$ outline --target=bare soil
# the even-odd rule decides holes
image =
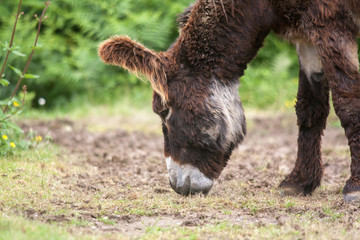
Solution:
[[[291,170],[296,158],[297,146],[297,130],[295,117],[287,114],[263,115],[252,114],[248,119],[248,133],[244,142],[234,152],[228,165],[207,197],[195,196],[184,198],[173,192],[168,183],[165,162],[163,155],[163,140],[161,134],[146,134],[134,131],[129,132],[121,128],[121,121],[118,128],[99,132],[90,131],[86,121],[74,121],[63,119],[52,121],[38,121],[24,124],[24,128],[32,128],[43,136],[50,135],[56,143],[64,148],[64,155],[59,158],[66,164],[62,174],[53,177],[49,184],[74,196],[74,201],[64,200],[61,196],[52,198],[53,208],[76,210],[76,214],[72,211],[54,215],[30,209],[24,214],[29,218],[50,222],[66,223],[75,220],[91,223],[73,227],[73,231],[98,232],[122,233],[131,238],[145,233],[147,227],[200,226],[225,221],[231,224],[245,225],[250,224],[262,225],[273,224],[283,225],[293,216],[305,214],[309,212],[319,220],[334,217],[331,213],[324,211],[324,206],[328,206],[334,213],[342,215],[336,221],[344,225],[344,229],[353,227],[355,220],[359,218],[359,206],[343,203],[341,191],[349,175],[350,158],[347,143],[342,128],[334,126],[335,118],[330,119],[323,141],[323,154],[325,169],[322,187],[316,190],[313,196],[281,199],[277,187],[280,182]],[[157,203],[162,201],[165,205],[170,203],[175,205],[157,207]],[[130,202],[126,209],[123,202]],[[83,171],[69,171],[73,169],[83,169]],[[98,201],[94,204],[95,197]]]

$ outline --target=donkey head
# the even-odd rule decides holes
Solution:
[[[180,61],[176,53],[176,49],[172,48],[164,53],[157,53],[148,49],[127,37],[115,36],[102,43],[99,48],[99,55],[105,63],[121,66],[138,75],[144,75],[150,82],[154,91],[153,100],[153,110],[161,117],[164,140],[164,150],[171,188],[181,195],[187,195],[200,192],[207,194],[213,185],[213,180],[218,177],[225,166],[233,150],[243,138],[245,134],[245,119],[237,91],[238,81],[227,81],[214,77],[195,74]]]
[[[242,106],[238,94],[238,79],[244,72],[247,63],[254,58],[264,39],[270,30],[270,23],[272,18],[271,9],[268,4],[262,0],[234,1],[218,1],[202,0],[189,7],[179,19],[180,35],[176,42],[165,52],[157,53],[126,37],[115,36],[101,44],[99,50],[99,55],[105,63],[121,66],[138,75],[144,75],[150,82],[154,91],[153,100],[153,110],[161,117],[164,140],[164,152],[171,186],[178,194],[187,195],[200,192],[207,194],[211,188],[214,180],[218,177],[225,166],[233,150],[242,140],[246,132],[245,119]]]

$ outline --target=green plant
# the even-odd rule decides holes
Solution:
[[[38,19],[38,27],[34,45],[25,65],[23,71],[22,71],[15,67],[9,66],[14,72],[18,76],[18,80],[16,85],[13,89],[11,95],[3,100],[0,101],[0,134],[1,138],[0,145],[0,154],[7,154],[13,150],[16,146],[13,139],[10,140],[8,136],[9,133],[14,131],[18,133],[23,131],[18,126],[10,121],[12,117],[21,113],[23,109],[25,103],[25,99],[27,91],[26,85],[23,86],[22,89],[23,96],[20,102],[16,96],[23,79],[30,79],[37,78],[39,76],[27,73],[28,68],[34,54],[35,49],[37,48],[37,44],[40,32],[42,22],[45,17],[45,13],[50,4],[50,1],[45,1],[45,7],[41,15]],[[10,81],[6,79],[4,74],[8,59],[11,53],[24,58],[25,55],[18,51],[19,47],[14,44],[15,33],[18,21],[23,13],[21,10],[22,0],[20,0],[18,6],[16,17],[12,32],[11,39],[9,43],[6,42],[2,43],[3,49],[6,53],[6,55],[1,69],[0,76],[0,84],[4,87],[8,87]]]
[[[151,96],[151,87],[119,68],[102,64],[97,55],[97,47],[100,42],[114,34],[127,35],[145,44],[150,48],[157,50],[166,50],[176,38],[178,34],[176,23],[176,15],[182,11],[193,0],[181,0],[177,1],[163,0],[105,0],[101,1],[87,0],[58,0],[53,2],[47,13],[52,16],[43,25],[40,44],[46,41],[46,48],[39,49],[33,59],[33,64],[29,67],[29,71],[42,73],[39,79],[27,82],[28,91],[35,94],[32,106],[39,107],[37,103],[39,98],[47,99],[45,107],[65,106],[71,101],[82,96],[89,101],[97,103],[107,103],[112,102],[119,96],[129,96],[131,92],[135,92],[134,96],[146,94],[148,100]],[[39,11],[41,7],[41,0],[34,1],[24,1],[24,14],[17,29],[17,37],[24,39],[22,46],[30,45],[29,37],[34,33],[29,30],[35,27],[30,13]],[[15,9],[14,0],[2,0],[0,7],[0,39],[7,37],[5,32],[9,30],[7,24],[10,18],[9,9]],[[13,58],[8,61],[14,66],[19,64],[19,59]],[[0,90],[0,99],[7,97],[10,93]],[[25,49],[24,54],[29,50]]]
[[[290,201],[287,201],[284,206],[286,208],[290,208],[295,206],[295,203]]]

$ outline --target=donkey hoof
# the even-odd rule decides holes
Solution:
[[[292,196],[298,196],[302,194],[303,193],[301,189],[295,184],[294,183],[286,182],[283,181],[280,185],[280,191],[281,197]]]
[[[345,194],[344,194],[343,198],[344,196],[344,201],[348,203],[360,203],[360,191],[355,191],[357,192],[352,192]]]

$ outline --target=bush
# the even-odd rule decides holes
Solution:
[[[27,91],[26,84],[22,88],[23,97],[21,101],[17,99],[15,96],[23,79],[34,79],[40,77],[38,76],[27,72],[29,64],[37,47],[38,38],[41,28],[41,24],[45,18],[45,13],[51,1],[45,1],[45,6],[40,17],[36,17],[38,20],[38,26],[33,46],[30,54],[26,62],[22,71],[14,66],[7,66],[17,75],[17,82],[10,96],[0,101],[0,155],[6,155],[13,152],[13,150],[17,145],[13,142],[16,137],[15,137],[18,133],[22,133],[22,130],[15,124],[10,121],[12,117],[21,113],[25,104],[25,99]],[[23,57],[25,57],[25,55],[17,50],[21,47],[15,45],[13,40],[14,40],[17,25],[18,21],[23,14],[21,11],[21,5],[22,1],[19,1],[18,8],[16,9],[16,13],[11,34],[11,38],[9,42],[6,41],[1,44],[5,53],[4,56],[4,60],[1,66],[0,77],[0,85],[6,88],[10,84],[9,80],[5,79],[5,72],[7,65],[8,57],[12,55]],[[11,138],[10,140],[7,134],[11,134]]]
[[[80,0],[58,0],[52,2],[51,8],[47,11],[48,18],[43,25],[39,43],[47,46],[38,50],[28,71],[42,74],[40,79],[26,81],[29,91],[35,92],[34,104],[41,97],[45,98],[49,107],[64,105],[77,94],[86,94],[91,101],[102,101],[115,92],[121,92],[134,86],[143,85],[149,88],[134,77],[129,77],[128,73],[116,67],[107,66],[101,63],[97,55],[97,47],[99,42],[115,34],[125,34],[145,44],[149,47],[156,50],[165,50],[174,40],[177,36],[177,28],[175,22],[176,14],[180,12],[189,4],[190,0],[175,1],[165,0],[123,0],[119,1],[111,0],[96,1]],[[33,16],[35,13],[39,14],[43,7],[43,1],[24,1],[23,6],[24,14],[20,20],[17,29],[15,43],[21,40],[21,46],[31,46],[32,36],[35,36],[34,29],[36,25],[36,21]],[[14,18],[12,14],[16,9],[18,2],[13,0],[3,0],[0,6],[0,39],[8,39],[11,33],[12,22]],[[9,95],[9,90],[0,89],[0,100]],[[12,57],[9,61],[9,65],[17,65],[18,59]],[[32,49],[21,49],[23,53],[27,53]],[[11,73],[8,78],[12,79]]]

